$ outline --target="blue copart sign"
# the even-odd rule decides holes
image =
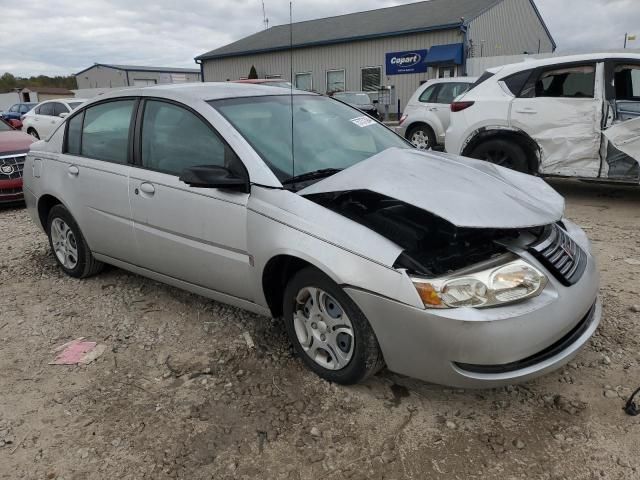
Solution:
[[[394,75],[416,73],[422,73],[427,72],[428,67],[425,62],[428,50],[417,50],[401,52],[386,53],[386,75]]]

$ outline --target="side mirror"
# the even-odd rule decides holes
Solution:
[[[67,112],[63,112],[58,115],[58,116],[63,119],[67,117],[70,114]]]
[[[218,166],[197,166],[183,170],[179,180],[194,188],[217,188],[237,191],[245,193],[249,193],[250,189],[248,179],[240,177],[227,168]]]

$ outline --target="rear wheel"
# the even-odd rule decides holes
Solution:
[[[48,217],[47,229],[50,245],[57,262],[67,275],[77,278],[85,278],[99,273],[103,268],[103,264],[94,258],[77,224],[67,209],[61,205],[55,205],[51,210]]]
[[[526,154],[522,147],[513,141],[498,139],[494,139],[485,141],[476,147],[472,152],[470,156],[477,159],[484,160],[491,163],[517,171],[524,173],[530,173]]]
[[[39,140],[40,139],[39,135],[35,129],[33,128],[29,128],[27,131],[28,134],[33,136],[34,137]]]
[[[417,149],[422,150],[428,150],[434,148],[436,145],[435,135],[433,131],[429,126],[425,125],[416,125],[418,126],[411,127],[407,133],[406,137]]]
[[[379,371],[384,365],[381,352],[375,335],[365,316],[343,290],[326,275],[314,268],[308,267],[295,274],[285,289],[283,310],[286,330],[296,352],[310,369],[323,378],[329,381],[342,384],[354,384],[362,381]]]

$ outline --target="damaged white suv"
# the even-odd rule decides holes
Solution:
[[[485,387],[526,380],[557,368],[569,360],[590,337],[600,321],[597,268],[584,232],[563,217],[564,200],[542,180],[480,161],[419,151],[389,129],[350,106],[319,95],[254,85],[204,83],[144,88],[104,95],[78,108],[49,139],[33,145],[24,168],[24,194],[31,217],[47,233],[56,261],[69,276],[84,277],[97,273],[105,262],[263,315],[282,318],[294,348],[309,367],[324,378],[341,384],[362,381],[386,364],[392,371],[434,382],[458,386]]]
[[[484,160],[520,171],[533,174],[613,181],[638,184],[640,180],[640,54],[594,54],[553,58],[508,65],[488,70],[465,95],[452,104],[451,123],[446,135],[446,151]]]

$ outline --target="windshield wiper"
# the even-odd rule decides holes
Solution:
[[[326,168],[294,176],[282,182],[283,185],[293,184],[322,178],[325,177],[330,176],[343,170],[342,169],[334,168]]]

